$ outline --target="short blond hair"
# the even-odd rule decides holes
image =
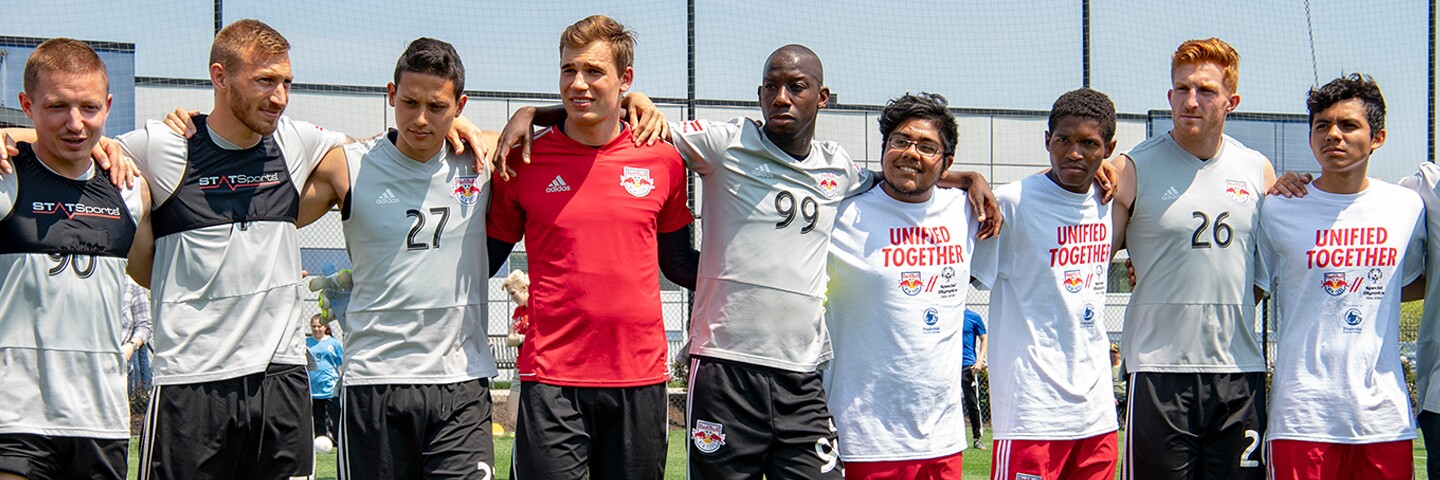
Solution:
[[[1240,59],[1237,51],[1227,43],[1215,37],[1204,39],[1193,39],[1182,43],[1172,55],[1172,76],[1176,69],[1183,65],[1210,63],[1215,65],[1222,70],[1222,83],[1226,89],[1233,93],[1238,92],[1238,67]]]
[[[568,27],[562,32],[560,40],[560,49],[563,55],[564,48],[582,48],[596,42],[605,42],[610,45],[618,72],[633,66],[634,50],[636,39],[635,33],[627,28],[622,24],[610,17],[602,15],[592,15],[574,23]]]
[[[22,87],[27,94],[31,94],[40,84],[42,74],[57,72],[72,74],[99,74],[103,77],[107,93],[109,88],[108,73],[105,65],[96,52],[86,43],[70,38],[53,38],[42,43],[34,50],[26,62],[23,71]]]
[[[512,291],[514,287],[522,286],[528,288],[530,284],[530,280],[527,274],[523,271],[519,270],[515,270],[510,273],[502,283],[502,287],[507,293]]]
[[[250,54],[257,51],[268,54],[279,54],[289,52],[290,45],[285,37],[268,25],[256,19],[242,19],[224,27],[216,35],[211,47],[209,59],[210,64],[219,64],[227,70],[237,68],[242,65]]]

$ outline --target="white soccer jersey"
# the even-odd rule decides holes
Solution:
[[[1138,281],[1127,307],[1121,345],[1126,369],[1131,372],[1210,373],[1264,372],[1267,367],[1256,330],[1253,291],[1255,244],[1253,228],[1258,219],[1260,199],[1265,188],[1266,157],[1225,135],[1216,157],[1203,161],[1181,148],[1168,133],[1145,140],[1126,154],[1133,158],[1138,186],[1125,238]]]
[[[476,175],[471,157],[456,155],[446,148],[423,164],[403,155],[387,136],[345,146],[351,186],[343,215],[343,228],[354,271],[355,284],[345,321],[345,385],[404,383],[452,383],[494,376],[497,370],[487,342],[487,259],[485,217],[491,192],[489,175]]]
[[[1424,203],[1427,232],[1425,277],[1432,280],[1426,281],[1426,299],[1440,299],[1440,168],[1431,162],[1422,162],[1418,168],[1417,173],[1401,180],[1399,184],[1416,191]],[[1416,357],[1417,389],[1420,409],[1440,413],[1440,383],[1434,382],[1440,372],[1440,301],[1426,301],[1419,327]],[[1436,236],[1427,234],[1436,231]]]
[[[1330,194],[1313,187],[1304,198],[1271,197],[1263,204],[1259,257],[1268,276],[1255,283],[1274,292],[1278,315],[1278,342],[1266,438],[1334,443],[1376,443],[1416,438],[1398,347],[1401,288],[1421,275],[1424,256],[1425,229],[1422,203],[1414,191],[1372,179],[1368,189],[1355,195]]]
[[[838,143],[813,141],[808,157],[797,161],[767,139],[759,123],[739,117],[727,123],[691,121],[673,127],[675,145],[690,169],[700,175],[703,181],[701,254],[691,329],[691,354],[798,372],[811,372],[832,354],[822,318],[826,256],[837,206],[844,197],[865,191],[872,183],[869,171],[858,168]]]
[[[1085,438],[1118,430],[1114,400],[1108,338],[1103,320],[1109,264],[1112,256],[1111,205],[1102,203],[1094,189],[1084,195],[1064,190],[1042,173],[997,188],[995,192],[1006,225],[997,237],[978,243],[971,272],[975,278],[992,289],[990,311],[989,336],[992,425],[995,439],[1066,440]]]
[[[301,300],[299,243],[295,224],[283,221],[254,221],[210,225],[161,236],[157,232],[152,291],[154,326],[152,366],[156,385],[195,383],[233,378],[263,371],[270,364],[304,365],[306,361]],[[158,212],[192,174],[189,142],[158,121],[148,121],[144,127],[117,138],[127,155],[133,158],[150,184],[153,208]],[[281,116],[276,131],[268,138],[282,153],[290,183],[297,195],[325,152],[346,142],[344,135]],[[266,184],[273,172],[256,175],[249,165],[233,165],[230,173],[219,176],[213,187],[240,190]],[[211,131],[206,132],[217,150],[245,150],[229,144]]]
[[[831,332],[835,353],[824,376],[828,402],[840,438],[839,449],[843,461],[887,461],[936,458],[960,452],[966,446],[961,387],[964,312],[976,223],[963,190],[936,190],[928,202],[908,203],[895,200],[878,187],[840,204],[828,260],[829,286],[825,318]]]

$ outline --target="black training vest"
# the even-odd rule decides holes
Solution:
[[[183,179],[171,196],[153,212],[151,219],[156,238],[180,232],[216,225],[257,221],[281,221],[296,223],[299,211],[299,194],[290,177],[288,167],[282,151],[271,135],[265,135],[257,145],[241,150],[227,150],[219,147],[210,137],[203,114],[193,118],[197,133],[187,141],[187,162]]]
[[[42,164],[29,143],[18,143],[19,155],[12,158],[18,181],[18,190],[14,205],[8,215],[0,220],[0,254],[77,254],[126,258],[135,235],[136,226],[130,211],[118,189],[111,183],[107,172],[99,171],[90,179],[84,181],[61,177]]]

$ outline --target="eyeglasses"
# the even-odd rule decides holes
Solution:
[[[932,143],[914,141],[898,137],[891,137],[886,143],[887,147],[898,151],[902,151],[907,149],[913,145],[918,153],[925,157],[935,157],[941,153],[941,147]]]

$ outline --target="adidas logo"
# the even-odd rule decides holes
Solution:
[[[571,191],[571,187],[563,181],[561,177],[557,175],[553,181],[548,186],[545,191],[548,193]]]
[[[1179,198],[1180,194],[1172,184],[1162,196],[1162,200],[1173,200]]]
[[[751,171],[751,175],[756,177],[765,178],[773,178],[774,176],[769,168],[768,164],[762,164],[757,167]]]
[[[395,204],[400,203],[400,199],[388,188],[376,199],[376,205]]]

